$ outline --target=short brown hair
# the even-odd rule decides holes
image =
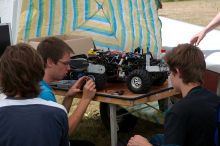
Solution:
[[[0,82],[2,89],[3,93],[10,97],[15,97],[13,96],[19,95],[23,98],[31,98],[36,97],[38,96],[40,92],[40,88],[39,83],[43,78],[44,74],[44,70],[43,61],[41,57],[30,45],[22,43],[16,45],[7,47],[5,51],[0,60]]]
[[[63,57],[64,53],[72,53],[72,54],[74,53],[72,49],[71,49],[69,45],[68,45],[62,40],[56,37],[47,37],[47,38],[40,42],[37,48],[38,54],[39,52],[42,57],[44,61],[44,64],[46,64],[48,58],[52,59],[52,61],[56,64],[59,60],[60,59]]]
[[[180,44],[176,47],[175,47],[164,56],[165,60],[169,66],[171,72],[176,73],[176,69],[179,69],[183,83],[187,84],[191,82],[192,83],[198,83],[202,84],[203,82],[203,75],[206,69],[206,65],[204,56],[201,50],[197,47],[190,44]]]

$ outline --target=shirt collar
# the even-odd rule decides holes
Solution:
[[[47,88],[52,89],[49,85],[48,83],[43,80],[41,82],[40,80],[40,85],[46,86]]]
[[[201,86],[197,86],[193,88],[188,92],[189,93],[185,96],[187,97],[195,93],[197,93],[201,91],[202,89],[202,87]]]

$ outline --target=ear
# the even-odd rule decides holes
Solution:
[[[176,74],[175,75],[179,77],[180,78],[181,78],[181,74],[179,69],[177,67],[176,70]]]
[[[50,68],[55,64],[51,58],[48,58],[47,60],[46,67]]]

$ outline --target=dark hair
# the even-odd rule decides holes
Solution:
[[[22,43],[12,46],[8,46],[5,51],[1,58],[0,65],[0,82],[2,89],[3,93],[10,97],[15,97],[13,96],[20,95],[22,99],[23,98],[31,98],[35,97],[39,95],[40,89],[39,83],[43,78],[44,74],[44,70],[43,61],[41,57],[30,45]]]
[[[183,83],[187,84],[191,82],[195,83],[199,83],[202,84],[203,82],[203,76],[206,69],[206,65],[204,56],[201,50],[197,47],[190,44],[179,44],[178,46],[173,48],[171,51],[167,52],[167,53],[164,58],[167,63],[169,66],[171,72],[176,73],[176,69],[179,69],[181,77],[183,81]]]
[[[38,54],[39,52],[42,57],[44,61],[45,66],[48,58],[49,58],[56,64],[59,60],[60,59],[62,58],[65,53],[74,53],[72,49],[71,49],[69,45],[68,45],[62,40],[56,37],[47,37],[47,38],[40,42],[37,48]]]

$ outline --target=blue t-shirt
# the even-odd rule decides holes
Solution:
[[[56,99],[51,87],[43,80],[40,82],[40,85],[41,91],[39,97],[48,101],[52,101],[56,102]]]

